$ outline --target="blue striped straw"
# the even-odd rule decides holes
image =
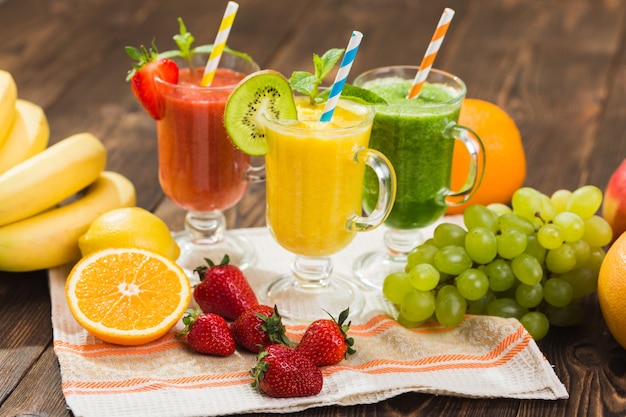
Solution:
[[[330,94],[325,106],[324,111],[320,119],[321,122],[327,122],[331,121],[333,114],[350,71],[363,36],[361,32],[357,31],[353,31],[347,48],[345,52],[334,82],[331,88]]]

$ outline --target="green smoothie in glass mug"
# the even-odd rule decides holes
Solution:
[[[431,69],[418,97],[409,99],[407,95],[419,67],[410,66],[394,66],[374,69],[360,75],[354,80],[354,85],[373,91],[383,98],[388,103],[376,105],[376,113],[369,146],[383,153],[393,165],[397,178],[397,192],[392,212],[384,223],[389,229],[385,235],[386,252],[367,253],[357,259],[354,266],[354,272],[361,281],[376,288],[381,288],[383,280],[390,273],[404,269],[408,252],[423,241],[421,229],[434,223],[443,216],[448,206],[465,202],[474,194],[482,178],[483,173],[478,164],[479,150],[484,147],[477,135],[470,129],[457,124],[460,108],[466,92],[465,84],[458,77],[439,70]],[[464,186],[459,190],[450,190],[454,141],[459,139],[465,146],[470,155],[470,168]],[[365,174],[363,207],[367,213],[373,209],[377,199],[377,181],[369,172]]]

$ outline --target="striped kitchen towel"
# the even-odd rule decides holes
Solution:
[[[533,340],[517,320],[482,316],[469,316],[455,329],[446,328],[434,323],[414,329],[403,328],[393,318],[393,309],[376,290],[363,290],[366,300],[364,313],[352,318],[351,335],[355,340],[356,354],[336,365],[323,368],[324,384],[322,392],[317,396],[287,399],[268,398],[249,386],[252,380],[248,373],[255,361],[255,355],[241,350],[226,358],[205,356],[191,352],[174,334],[183,327],[180,323],[163,338],[143,346],[125,347],[104,343],[89,334],[75,322],[65,302],[64,283],[70,267],[52,269],[49,274],[55,351],[59,361],[64,395],[68,406],[76,416],[138,416],[212,416],[254,412],[290,412],[327,405],[348,405],[374,403],[407,392],[416,392],[480,398],[560,399],[568,397],[567,391]],[[287,268],[293,256],[276,245],[266,228],[238,229],[258,250],[258,264],[245,272],[253,287],[260,288],[269,276],[281,273]],[[333,257],[336,272],[349,273],[354,259],[364,252],[381,246],[383,228],[359,234],[353,243]],[[288,325],[288,336],[296,342],[306,330],[303,325]]]

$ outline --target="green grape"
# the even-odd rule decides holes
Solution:
[[[469,230],[466,235],[464,244],[467,253],[474,262],[481,264],[486,264],[492,261],[497,255],[498,246],[496,236],[489,229],[482,227],[476,227]]]
[[[533,234],[527,236],[527,245],[524,253],[531,255],[539,261],[539,263],[543,264],[547,253],[547,250],[539,243],[537,235]]]
[[[576,265],[576,257],[575,252],[571,244],[565,243],[555,249],[552,249],[547,252],[545,263],[548,270],[557,274],[561,274],[573,269]]]
[[[540,212],[542,205],[541,197],[539,192],[529,187],[522,187],[515,191],[512,197],[512,203],[513,213],[528,219],[534,222],[536,218],[536,214]]]
[[[515,277],[511,268],[508,262],[502,259],[496,259],[485,266],[485,272],[488,278],[490,289],[494,291],[501,292],[510,289],[515,284]]]
[[[500,203],[492,203],[485,206],[489,209],[495,213],[498,217],[503,215],[506,214],[512,213],[512,209],[508,206],[506,204]]]
[[[526,248],[527,242],[526,234],[519,229],[514,228],[510,228],[502,231],[497,237],[498,255],[506,259],[511,259],[523,253]]]
[[[421,291],[413,289],[407,293],[402,302],[400,308],[400,314],[409,321],[414,322],[424,321],[432,316],[435,311],[435,297],[431,291]]]
[[[517,215],[513,213],[508,213],[500,216],[498,220],[500,230],[506,230],[504,229],[514,228],[522,230],[526,235],[531,235],[535,233],[535,226],[531,221],[524,217]]]
[[[539,305],[543,299],[543,287],[541,283],[531,285],[520,283],[517,287],[515,293],[515,298],[518,303],[523,307],[529,308],[533,308]]]
[[[544,299],[551,305],[557,307],[563,307],[571,303],[573,296],[573,290],[570,283],[560,278],[555,277],[547,280],[544,285]]]
[[[435,229],[433,233],[433,239],[437,247],[440,248],[451,245],[463,246],[465,240],[466,230],[460,226],[456,224],[452,223],[440,223]]]
[[[583,266],[590,269],[596,273],[598,273],[600,269],[602,263],[606,254],[605,250],[601,247],[591,247],[588,260],[584,264]]]
[[[577,304],[569,304],[564,307],[555,307],[550,305],[546,305],[543,310],[549,321],[552,326],[563,327],[573,326],[579,324],[583,321],[585,313],[583,309]]]
[[[495,232],[498,230],[498,218],[495,213],[484,206],[478,204],[474,204],[467,207],[464,211],[463,217],[465,225],[468,231],[476,227],[483,227]]]
[[[439,249],[435,255],[434,260],[434,266],[441,272],[453,275],[457,275],[472,266],[472,261],[471,259],[463,247],[454,245],[450,245]]]
[[[529,334],[530,334],[536,342],[546,336],[549,330],[550,324],[548,318],[542,313],[537,311],[533,311],[527,313],[519,319],[521,323]]]
[[[564,241],[562,234],[561,229],[558,225],[552,224],[546,224],[541,226],[537,232],[537,238],[539,242],[544,248],[549,249],[553,249],[557,248],[562,245]]]
[[[539,213],[540,218],[544,223],[551,222],[555,217],[557,213],[556,209],[553,204],[550,198],[545,195],[540,193],[541,207]]]
[[[483,297],[489,289],[489,281],[485,273],[478,269],[470,268],[458,275],[455,281],[456,282],[456,286],[460,294],[467,300],[477,300]]]
[[[519,305],[515,299],[511,298],[498,298],[489,303],[486,310],[487,315],[493,316],[497,316],[507,318],[515,318],[519,319],[528,312],[528,309]]]
[[[409,320],[400,313],[399,314],[397,320],[397,322],[401,325],[406,328],[414,328],[418,327],[423,324],[428,320],[414,321]]]
[[[515,257],[511,262],[511,268],[516,278],[521,282],[528,285],[534,285],[542,281],[543,275],[543,268],[537,259],[528,254],[523,253]]]
[[[422,264],[417,265],[409,271],[410,282],[415,289],[422,291],[429,291],[434,289],[438,284],[440,280],[440,273],[435,267],[430,264],[426,263]]]
[[[573,192],[567,204],[567,211],[572,212],[580,216],[584,220],[589,218],[597,212],[601,205],[602,201],[602,191],[597,187],[591,185],[587,185],[579,188]]]
[[[568,190],[563,189],[559,189],[553,193],[551,197],[552,203],[556,209],[557,213],[563,212],[567,210],[567,205],[572,194],[572,192]]]
[[[455,327],[462,321],[467,309],[467,302],[461,295],[456,287],[452,285],[445,285],[437,291],[436,300],[436,306],[435,315],[440,324],[447,327]]]
[[[409,271],[417,265],[425,263],[433,264],[435,254],[439,249],[433,244],[423,243],[410,251],[407,255],[407,264],[406,268],[407,272]]]
[[[560,227],[562,236],[565,242],[575,242],[583,238],[585,230],[585,224],[582,218],[576,214],[571,212],[561,212],[554,217],[554,224]]]
[[[570,284],[573,290],[572,297],[575,301],[595,292],[597,290],[598,276],[595,272],[587,268],[577,268],[560,275],[560,278],[564,280]]]
[[[477,300],[467,300],[467,313],[477,315],[485,315],[488,304],[495,299],[496,299],[496,295],[492,291],[488,291],[484,296]]]
[[[579,240],[570,244],[574,250],[575,255],[576,259],[576,268],[582,267],[586,265],[590,257],[591,251],[591,246],[584,240]]]
[[[395,304],[401,304],[407,293],[413,289],[410,280],[409,274],[405,272],[396,272],[388,275],[383,282],[382,292],[389,301]]]
[[[593,215],[584,220],[585,227],[583,239],[588,242],[591,246],[602,247],[607,245],[612,242],[613,234],[612,229],[609,223],[603,218],[597,215]]]
[[[441,285],[450,281],[454,276],[450,274],[439,271],[440,275],[439,285]]]

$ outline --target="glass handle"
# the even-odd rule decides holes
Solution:
[[[347,224],[348,230],[357,231],[364,231],[372,229],[382,224],[390,213],[395,199],[396,189],[396,178],[394,169],[388,159],[381,153],[375,150],[361,147],[356,152],[354,156],[355,162],[364,163],[374,171],[378,179],[379,190],[377,202],[375,208],[367,217],[363,217],[356,214],[349,218]]]
[[[245,180],[251,183],[257,183],[264,182],[266,179],[265,163],[256,166],[250,165],[247,169],[245,173]]]
[[[451,123],[446,129],[446,134],[463,143],[463,144],[470,156],[468,173],[464,183],[459,190],[451,190],[445,195],[448,197],[459,197],[461,198],[447,200],[448,206],[456,206],[462,204],[471,198],[477,190],[483,178],[485,163],[485,153],[484,146],[478,135],[472,129],[459,125],[455,123]]]

